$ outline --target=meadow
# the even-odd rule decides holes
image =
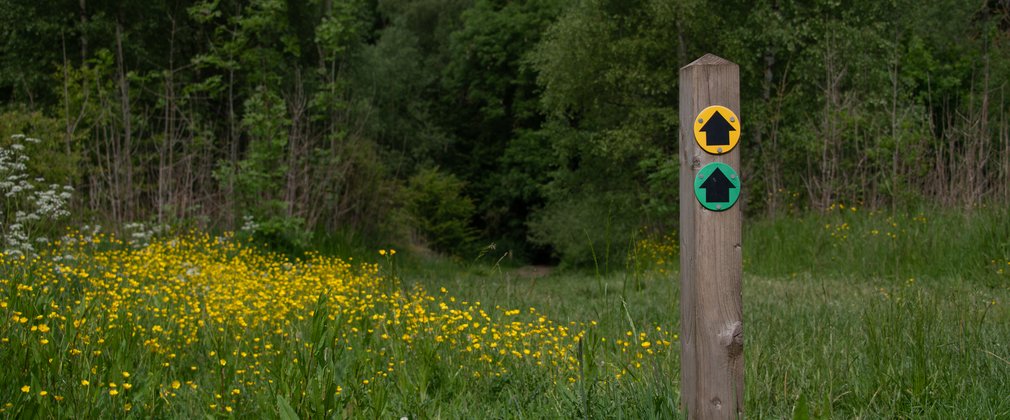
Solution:
[[[735,113],[739,146],[716,160],[733,163],[744,221],[742,293],[746,416],[754,418],[1010,418],[1010,31],[1010,0],[611,1],[325,0],[0,1],[0,367],[0,418],[54,418],[679,418],[680,410],[679,227],[681,171],[703,160],[676,157],[695,100],[727,107]]]
[[[180,233],[133,245],[104,234],[72,232],[35,257],[7,257],[0,266],[0,360],[11,372],[0,377],[0,408],[5,416],[22,418],[93,417],[463,418],[677,418],[679,362],[676,234],[638,241],[628,259],[598,262],[596,268],[533,275],[512,265],[505,251],[491,251],[471,262],[427,257],[390,248],[310,252],[296,256],[280,254],[234,234]],[[971,213],[871,213],[849,207],[810,217],[749,222],[745,237],[744,300],[747,416],[761,418],[1010,418],[1010,244],[1010,223],[995,209]]]

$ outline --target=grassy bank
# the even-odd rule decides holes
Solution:
[[[427,287],[399,278],[395,251],[382,250],[371,263],[310,254],[298,259],[286,258],[228,236],[189,234],[135,248],[111,238],[78,234],[63,239],[57,247],[38,258],[4,258],[0,264],[0,362],[13,371],[0,377],[0,412],[15,417],[258,417],[271,414],[282,418],[381,417],[549,417],[619,413],[636,417],[675,412],[674,393],[656,390],[649,394],[641,392],[659,382],[665,391],[677,339],[670,329],[642,322],[621,330],[600,326],[595,318],[559,318],[522,300],[476,300],[449,283]],[[609,408],[597,407],[595,401],[608,401]]]
[[[744,274],[746,393],[747,414],[754,418],[805,418],[803,413],[814,418],[999,418],[1010,416],[1010,398],[1005,397],[1010,381],[1010,290],[977,285],[954,278],[934,278],[930,280],[904,280],[804,273],[786,277],[768,277]],[[563,272],[540,278],[519,277],[516,272],[468,273],[435,268],[408,276],[427,287],[451,287],[469,298],[542,308],[561,322],[599,320],[599,335],[619,336],[634,325],[657,325],[677,331],[679,318],[676,274],[643,276],[637,288],[628,286],[637,280],[626,272],[601,277]],[[630,386],[640,395],[632,402],[641,406],[629,412],[601,385],[590,405],[596,414],[610,416],[670,412],[665,398],[678,395],[679,360],[675,352],[658,366],[655,376],[644,376]]]
[[[885,418],[902,417],[951,418],[996,418],[1010,416],[1010,399],[1005,396],[1010,383],[1010,225],[1002,209],[984,209],[970,213],[946,212],[918,212],[896,215],[837,206],[826,213],[794,219],[748,221],[745,240],[746,399],[749,416],[779,418],[792,416]],[[599,319],[601,330],[617,335],[631,323],[643,322],[678,329],[676,246],[669,238],[640,242],[626,270],[597,276],[595,270],[559,272],[543,278],[531,278],[514,271],[480,267],[463,270],[454,265],[420,264],[411,266],[404,277],[430,287],[448,285],[471,298],[544,308],[561,321]],[[677,394],[678,358],[671,358],[667,381],[641,388],[646,395]]]
[[[670,418],[678,416],[679,340],[678,279],[674,237],[639,242],[625,270],[553,271],[548,267],[510,267],[504,253],[469,262],[354,248],[345,259],[311,253],[297,259],[272,253],[233,237],[189,234],[135,247],[108,237],[76,235],[37,259],[6,258],[0,264],[0,362],[12,370],[0,378],[0,412],[15,417],[255,417],[270,415],[284,418],[395,417],[423,418],[506,417]],[[1010,416],[1010,283],[1007,276],[1007,222],[996,213],[891,216],[838,208],[827,214],[791,220],[748,222],[745,243],[744,307],[747,415],[756,418],[998,418]]]
[[[913,277],[950,278],[978,285],[997,286],[1010,284],[1010,213],[1004,208],[985,208],[969,212],[948,210],[899,213],[870,212],[854,207],[841,205],[833,207],[823,214],[809,214],[802,217],[771,220],[747,221],[745,237],[745,271],[764,276],[790,276],[802,273],[841,275],[863,278],[889,278],[902,281]]]
[[[751,413],[782,417],[797,409],[819,417],[864,418],[1000,418],[1010,416],[1010,400],[1004,391],[1010,387],[1010,317],[1007,289],[981,288],[952,279],[925,282],[913,281],[869,280],[855,277],[803,275],[785,279],[750,276],[745,277],[747,400]]]

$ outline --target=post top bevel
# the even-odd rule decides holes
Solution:
[[[698,66],[723,65],[735,65],[737,64],[723,58],[710,53],[708,53],[701,57],[681,68],[681,70],[694,66]]]

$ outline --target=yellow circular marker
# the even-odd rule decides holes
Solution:
[[[741,127],[739,119],[729,108],[716,105],[707,107],[698,114],[694,121],[694,137],[699,146],[707,152],[713,154],[724,154],[735,148],[739,141]]]

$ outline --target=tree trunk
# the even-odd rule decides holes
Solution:
[[[124,220],[133,221],[133,200],[134,192],[132,159],[131,155],[133,150],[129,84],[125,67],[122,43],[123,39],[121,22],[117,19],[115,36],[116,42],[118,69],[118,78],[123,129],[123,141],[116,160],[124,179],[120,199],[124,202],[123,211]]]
[[[69,64],[66,49],[66,43],[65,38],[61,36],[62,41],[63,65],[63,98],[65,126],[64,137],[65,152],[68,156],[71,155],[71,142],[73,135],[74,128],[70,118],[69,77]]]
[[[180,210],[174,201],[175,183],[174,168],[175,164],[174,157],[175,138],[177,134],[175,124],[176,114],[176,105],[174,87],[174,77],[175,69],[174,65],[175,39],[176,28],[174,19],[170,16],[172,26],[169,43],[169,65],[165,75],[164,88],[165,101],[164,116],[165,122],[161,147],[159,149],[158,188],[157,209],[157,220],[160,225],[166,222],[165,212],[168,207],[172,205],[173,217],[178,217]]]
[[[897,209],[898,201],[898,195],[902,190],[900,185],[902,178],[899,173],[899,119],[897,109],[899,81],[899,58],[897,48],[898,45],[897,32],[895,32],[895,49],[890,72],[891,82],[891,100],[890,119],[891,124],[890,131],[892,141],[891,178],[892,186],[890,194],[890,198],[893,212]]]
[[[81,62],[82,64],[86,62],[88,58],[88,43],[87,32],[88,18],[86,6],[86,0],[79,0],[79,11],[80,33],[80,42]]]

